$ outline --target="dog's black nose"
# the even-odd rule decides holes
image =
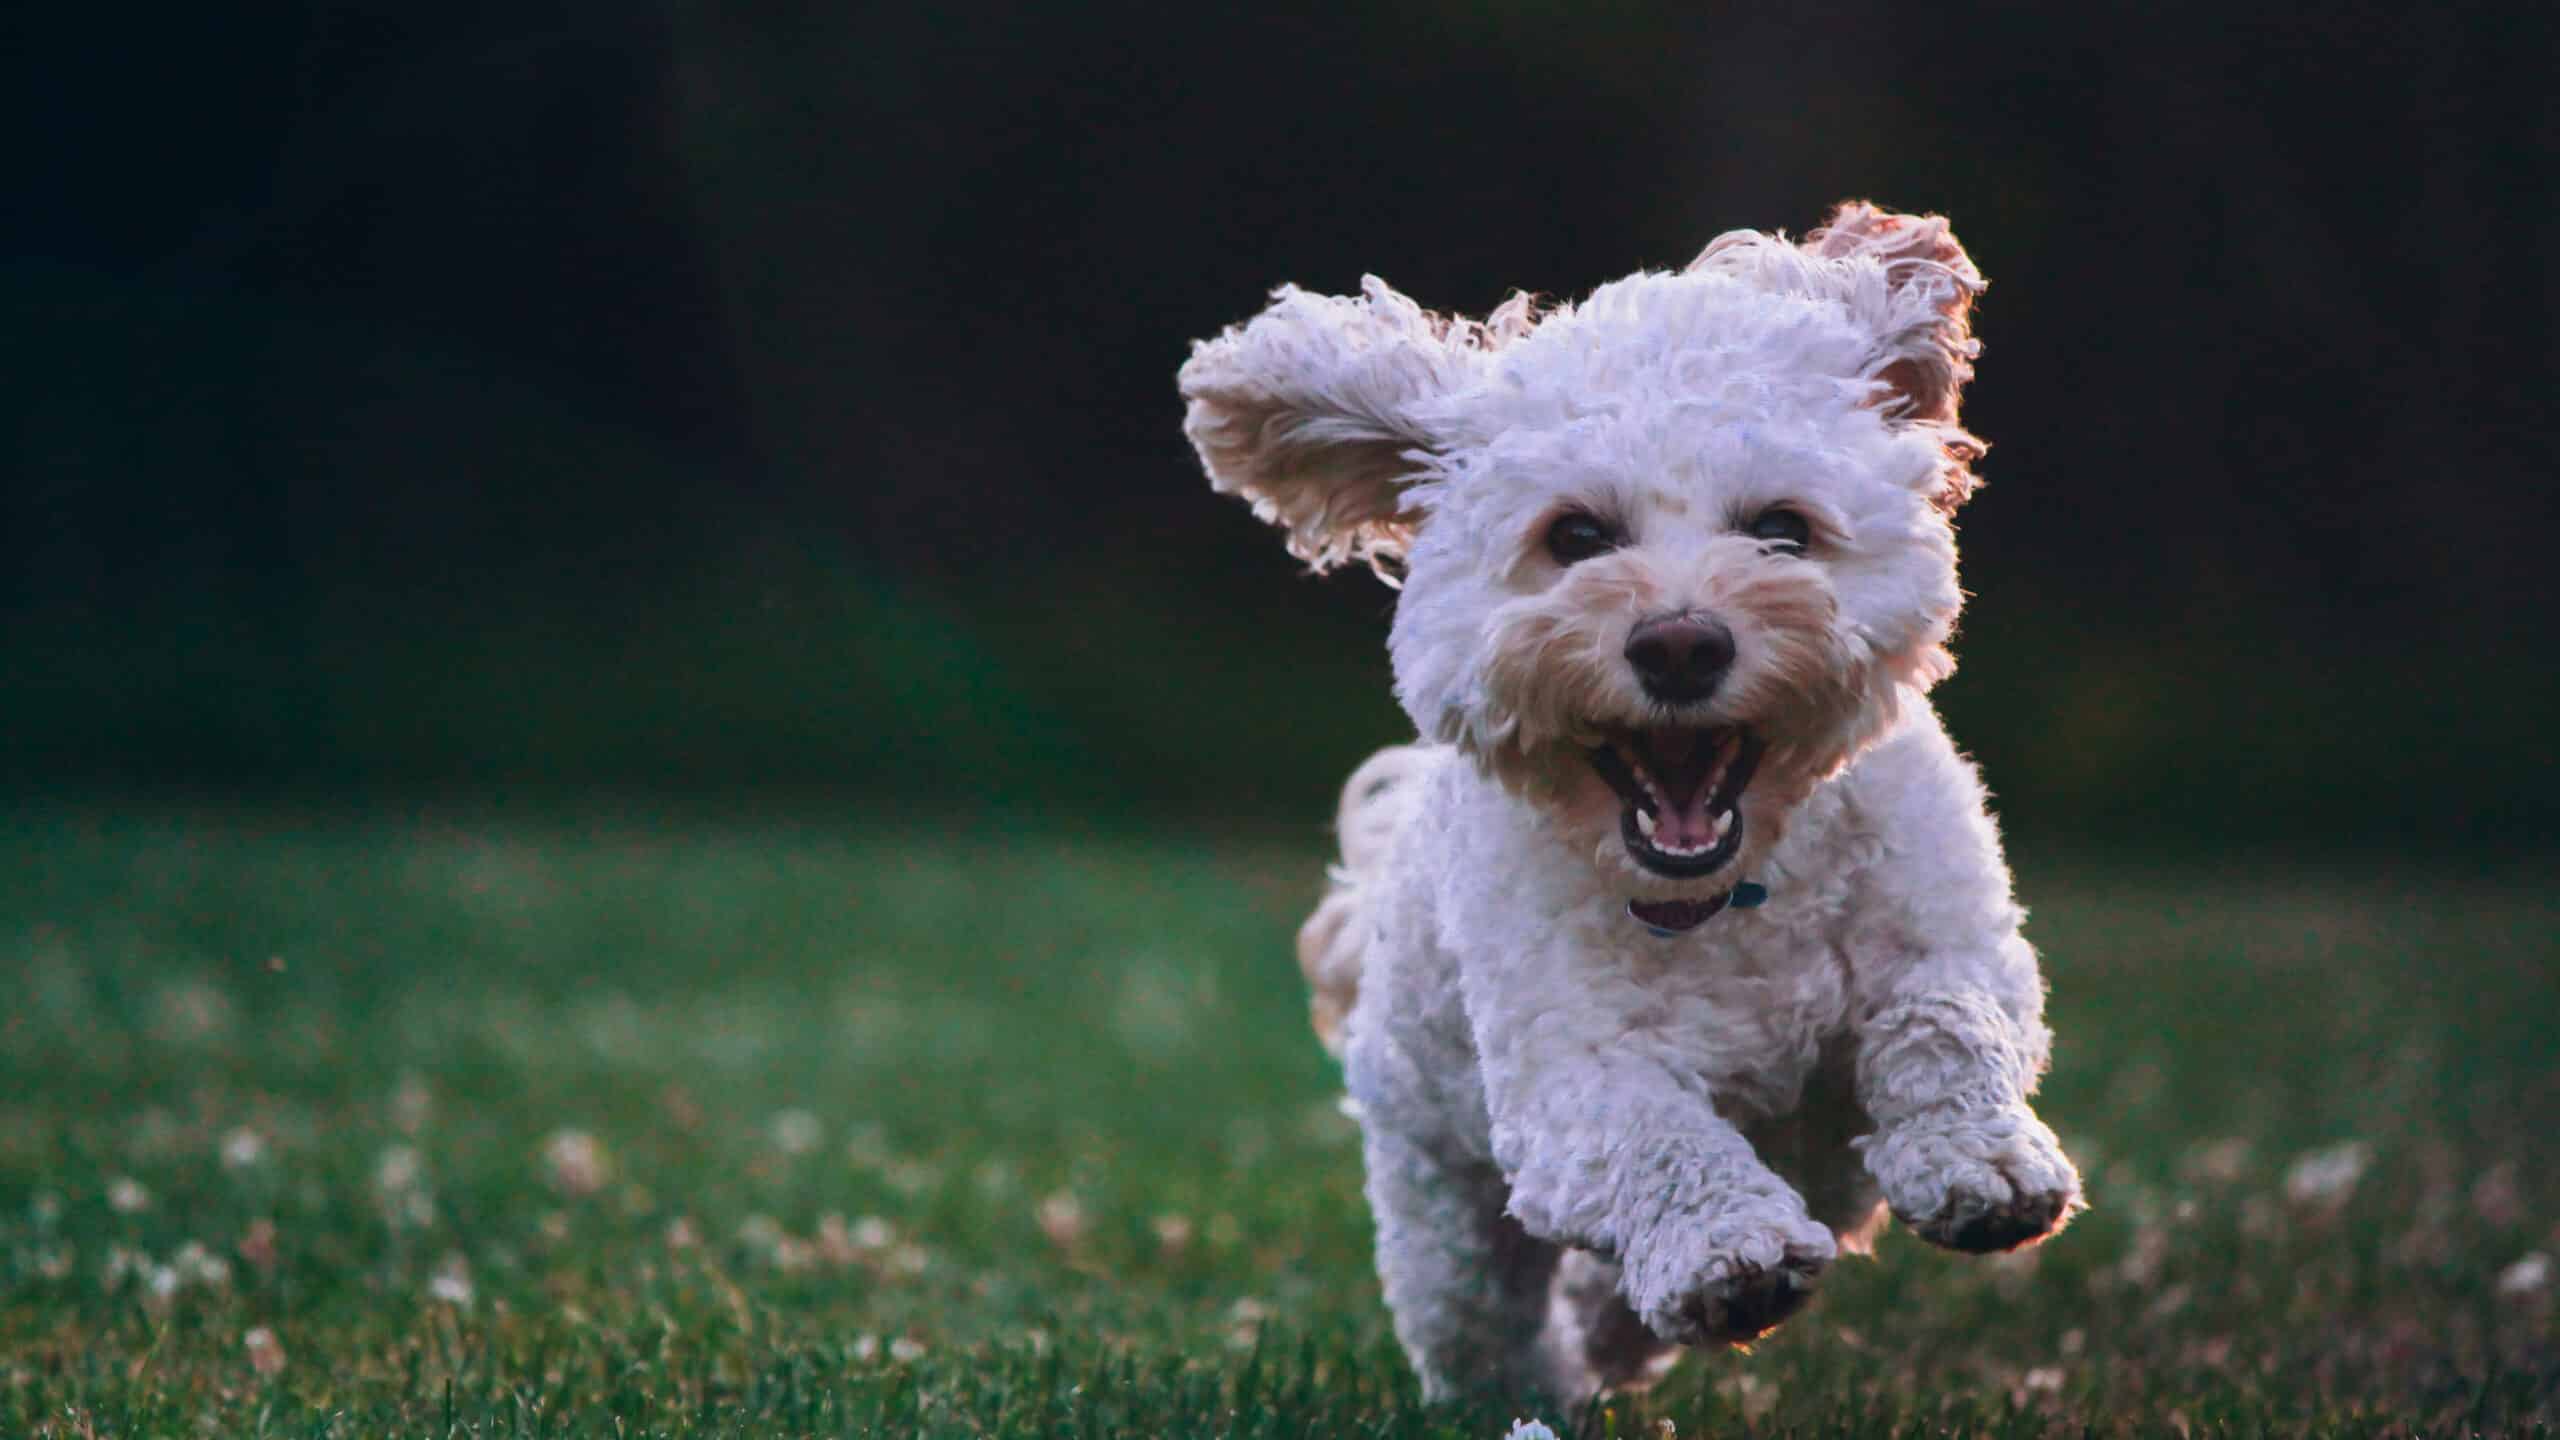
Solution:
[[[1729,629],[1721,623],[1692,613],[1652,618],[1636,625],[1630,634],[1623,653],[1637,671],[1645,691],[1656,700],[1676,703],[1703,700],[1715,690],[1735,657],[1735,642]]]

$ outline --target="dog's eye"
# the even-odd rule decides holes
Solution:
[[[1571,512],[1556,519],[1546,531],[1545,544],[1550,554],[1560,566],[1570,566],[1618,548],[1619,538],[1614,530],[1596,517],[1583,512]]]
[[[1750,522],[1747,533],[1787,554],[1802,555],[1812,534],[1809,523],[1799,512],[1780,506],[1765,510]]]

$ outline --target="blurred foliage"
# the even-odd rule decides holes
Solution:
[[[1310,832],[1329,818],[1334,788],[1368,750],[1411,733],[1392,700],[1382,638],[1392,596],[1364,575],[1246,587],[1169,562],[1130,576],[1059,584],[1054,604],[998,593],[957,597],[863,582],[847,568],[769,554],[673,587],[600,586],[553,598],[517,586],[439,595],[336,593],[327,605],[260,609],[235,601],[18,617],[0,630],[17,681],[0,723],[0,787],[270,792],[312,803],[422,800],[557,808],[601,791],[721,810],[743,805],[948,819],[1077,815],[1109,827],[1173,818]],[[2560,722],[2552,672],[2533,657],[2453,653],[2390,670],[2230,649],[2170,655],[2010,613],[1996,594],[1978,601],[1958,674],[1938,692],[1953,729],[1984,766],[2014,837],[2084,849],[2222,854],[2446,851],[2530,854],[2545,848],[2560,789],[2551,766],[2513,766]]]
[[[151,15],[50,6],[26,21],[39,147],[0,253],[0,320],[13,338],[0,398],[0,780],[17,787],[294,788],[319,797],[465,788],[567,800],[600,786],[816,805],[1317,823],[1348,764],[1399,733],[1378,648],[1387,596],[1358,578],[1306,585],[1238,507],[1209,497],[1179,437],[1170,379],[1188,341],[1244,316],[1283,278],[1338,291],[1374,269],[1433,306],[1481,310],[1515,286],[1568,295],[1635,266],[1677,264],[1724,227],[1805,227],[1845,194],[1949,213],[1993,280],[1970,422],[1998,445],[1964,526],[1974,606],[1946,705],[2026,834],[2240,853],[2254,846],[2547,850],[2560,791],[2539,739],[2557,718],[2542,537],[2560,529],[2554,369],[2554,23],[2547,6],[2211,11],[2211,24],[2064,9],[1390,3],[1325,17],[1228,6],[805,11],[571,0],[481,9],[360,2]]]

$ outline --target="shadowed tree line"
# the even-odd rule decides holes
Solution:
[[[2560,58],[2541,7],[2154,12],[2137,22],[2052,7],[1381,5],[1336,17],[1111,5],[909,10],[554,2],[508,7],[321,6],[36,16],[27,134],[41,135],[0,263],[14,358],[0,527],[0,666],[13,673],[0,772],[19,784],[754,789],[901,806],[1007,806],[1286,821],[1317,816],[1341,766],[1398,730],[1376,649],[1388,596],[1361,578],[1306,584],[1241,508],[1209,498],[1179,437],[1170,379],[1188,340],[1249,314],[1280,279],[1341,291],[1372,269],[1431,306],[1481,311],[1517,286],[1567,296],[1634,267],[1677,265],[1724,227],[1805,227],[1843,195],[1948,213],[1992,280],[1969,421],[1995,445],[1965,527],[1975,606],[1945,703],[2030,831],[2213,847],[2426,843],[2539,848],[2559,784],[2537,758],[2555,703],[2540,539],[2555,529],[2552,323],[2560,302]]]

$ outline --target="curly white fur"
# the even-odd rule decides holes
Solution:
[[[1982,447],[1955,419],[1976,350],[1966,319],[1982,280],[1943,222],[1851,204],[1801,244],[1745,231],[1718,238],[1686,272],[1636,274],[1544,316],[1518,300],[1482,323],[1434,317],[1372,278],[1356,300],[1282,290],[1261,317],[1199,347],[1181,375],[1190,433],[1217,488],[1248,498],[1312,564],[1402,560],[1407,574],[1390,641],[1399,696],[1427,741],[1377,756],[1346,787],[1336,886],[1299,936],[1320,1034],[1341,1050],[1361,1115],[1385,1296],[1427,1393],[1533,1386],[1570,1398],[1658,1375],[1670,1345],[1747,1341],[1800,1304],[1836,1254],[1864,1249],[1887,1208],[1937,1243],[1977,1251],[2042,1239],[2079,1205],[2078,1175],[2028,1103],[2049,1054],[2041,981],[1978,780],[1927,704],[1961,600],[1951,519]],[[1735,805],[1740,848],[1707,876],[1670,876],[1638,859],[1620,829],[1621,800],[1589,758],[1612,734],[1669,724],[1760,736],[1768,749]],[[1732,635],[1734,656],[1710,697],[1668,705],[1644,687],[1627,651],[1632,628],[1658,615],[1711,616]],[[1666,938],[1631,919],[1629,904],[1711,901],[1748,878],[1770,897]],[[1602,516],[1620,540],[1607,554],[1565,564],[1541,540],[1563,513]],[[1813,535],[1800,554],[1746,533],[1773,506],[1801,515]]]

